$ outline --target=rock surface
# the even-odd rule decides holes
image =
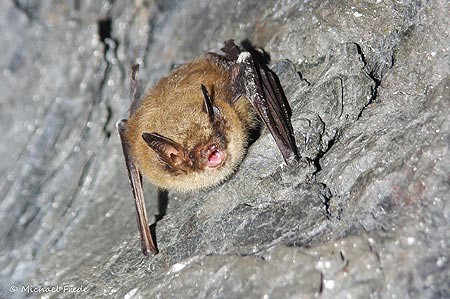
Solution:
[[[5,53],[0,57],[0,122],[4,135],[1,143],[0,226],[0,298],[34,296],[48,298],[154,298],[340,298],[347,297],[450,298],[450,151],[449,7],[447,1],[263,1],[240,1],[233,4],[225,1],[136,1],[135,5],[122,1],[14,1],[0,3],[0,42]],[[301,153],[314,163],[287,169],[271,137],[265,129],[234,176],[218,188],[191,194],[170,193],[166,216],[155,225],[160,254],[149,258],[141,256],[133,203],[114,122],[126,116],[128,105],[128,68],[134,61],[143,64],[140,76],[148,88],[175,66],[220,48],[223,41],[230,38],[262,47],[269,53],[293,111],[292,120]],[[159,214],[155,189],[147,183],[145,191],[149,214]],[[64,289],[30,291],[40,286],[59,287]]]

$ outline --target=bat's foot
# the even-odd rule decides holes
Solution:
[[[286,161],[287,165],[293,167],[308,168],[314,163],[312,160],[307,157],[292,156],[287,160]]]
[[[306,157],[300,157],[298,161],[299,165],[302,166],[308,166],[312,164],[313,162],[312,160]]]

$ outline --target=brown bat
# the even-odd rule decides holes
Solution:
[[[122,120],[117,123],[136,207],[138,224],[143,255],[156,254],[157,250],[149,229],[142,187],[142,173],[151,182],[161,189],[188,191],[216,186],[225,180],[234,172],[244,156],[248,145],[250,132],[257,127],[260,117],[269,129],[287,164],[292,165],[298,161],[299,157],[290,120],[290,110],[279,85],[272,72],[249,52],[242,50],[229,39],[222,50],[225,54],[208,53],[206,57],[183,65],[162,79],[139,101],[136,75],[138,66],[133,66],[131,80],[132,102],[130,110],[130,118]]]

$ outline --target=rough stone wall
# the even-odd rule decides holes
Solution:
[[[37,297],[92,298],[331,298],[350,297],[450,298],[450,180],[450,132],[449,9],[447,1],[200,1],[42,1],[2,1],[0,5],[0,45],[4,52],[0,57],[0,123],[4,135],[0,144],[0,237],[0,298],[19,298],[31,295],[19,290],[11,293],[10,286],[82,286],[87,292],[43,292],[30,294]],[[223,40],[249,41],[269,53],[293,111],[292,120],[301,154],[315,161],[308,167],[286,168],[271,136],[264,130],[233,178],[216,189],[189,194],[170,193],[166,216],[156,226],[159,255],[148,258],[141,256],[133,202],[114,122],[126,116],[128,105],[128,68],[134,61],[143,64],[140,76],[148,88],[176,65],[220,48]],[[145,191],[149,214],[159,214],[155,189],[147,183]]]

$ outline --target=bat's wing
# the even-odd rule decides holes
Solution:
[[[265,69],[263,65],[257,64],[249,52],[244,51],[239,54],[237,61],[237,71],[234,71],[237,88],[237,92],[242,94],[248,99],[268,128],[288,165],[294,164],[299,160],[299,156],[292,127],[290,120],[290,112],[281,92],[280,87],[273,74],[269,69]]]
[[[140,95],[138,75],[139,66],[138,64],[134,64],[131,68],[130,77],[130,91],[131,103],[130,107],[129,112],[130,117],[134,114],[139,106],[140,102]]]
[[[141,240],[141,248],[144,255],[148,255],[150,253],[155,254],[158,252],[152,237],[149,227],[144,198],[142,186],[142,176],[137,164],[134,159],[131,152],[129,142],[127,138],[127,120],[123,119],[117,123],[117,127],[120,137],[126,165],[134,199],[137,215],[137,222]],[[130,117],[134,114],[138,107],[140,102],[139,87],[139,82],[137,77],[139,66],[136,64],[131,67],[130,86],[131,105],[130,108]]]
[[[117,126],[121,141],[126,164],[135,204],[137,215],[137,222],[141,240],[141,248],[144,255],[148,255],[150,253],[155,254],[158,252],[154,243],[149,227],[146,211],[142,186],[142,177],[136,162],[134,160],[131,153],[129,143],[126,137],[127,125],[127,120],[122,120],[117,123]]]
[[[225,54],[224,56],[213,53],[208,53],[209,57],[231,71],[234,100],[240,96],[244,96],[248,99],[268,128],[288,165],[296,164],[300,159],[290,119],[291,114],[289,106],[285,98],[280,85],[276,79],[274,74],[266,65],[255,58],[247,51],[242,51],[232,40],[228,40],[222,50]]]

